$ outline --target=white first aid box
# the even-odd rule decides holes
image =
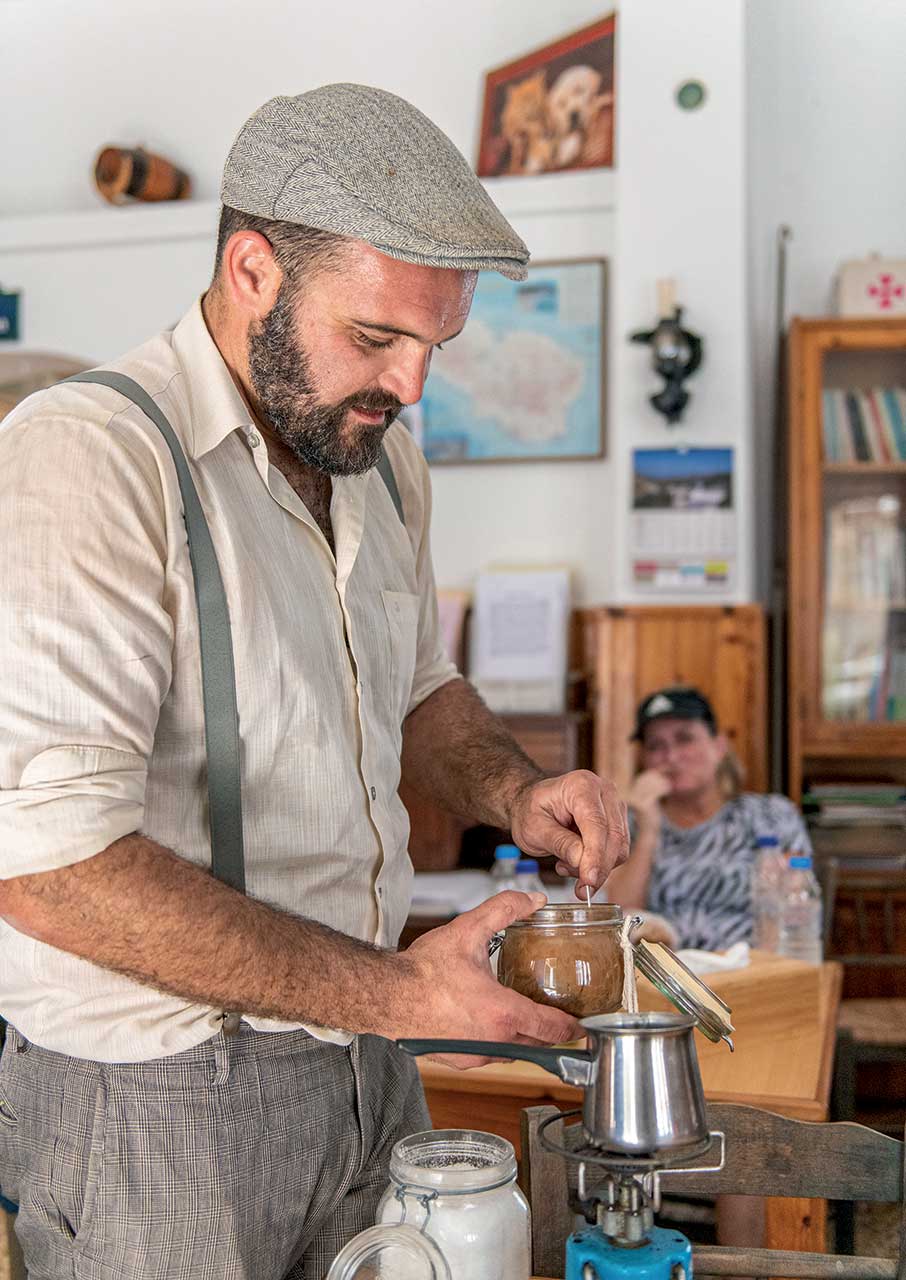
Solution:
[[[891,317],[906,314],[906,259],[887,259],[874,255],[862,260],[854,260],[842,264],[837,277],[837,312],[842,316],[860,316]]]

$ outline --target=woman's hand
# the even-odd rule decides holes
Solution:
[[[628,805],[634,812],[640,825],[659,827],[661,822],[660,801],[671,792],[672,787],[668,778],[658,770],[650,769],[641,773],[635,778],[628,796]]]

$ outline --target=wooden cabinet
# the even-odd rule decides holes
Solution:
[[[906,781],[906,322],[900,320],[794,319],[789,338],[788,714],[789,792],[797,799],[808,780],[843,778]]]
[[[583,640],[591,679],[594,726],[594,769],[626,792],[635,771],[636,749],[629,740],[634,730],[636,705],[648,694],[668,685],[692,685],[701,691],[713,705],[720,728],[725,732],[744,770],[747,788],[759,792],[767,788],[765,620],[760,606],[667,606],[609,607],[584,611]]]

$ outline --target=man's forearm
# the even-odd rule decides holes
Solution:
[[[462,817],[508,830],[513,800],[520,791],[544,775],[519,746],[498,718],[488,709],[472,685],[460,678],[443,685],[415,709],[405,721],[403,735],[402,778],[421,794]]]
[[[407,989],[405,960],[312,922],[275,909],[231,889],[200,868],[141,835],[119,839],[102,853],[67,868],[0,882],[0,914],[23,933],[164,992],[217,1008],[358,1032],[392,1033],[412,992]]]

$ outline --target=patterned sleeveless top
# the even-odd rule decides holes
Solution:
[[[681,947],[719,950],[750,937],[752,924],[750,878],[758,836],[777,836],[782,849],[811,853],[809,838],[800,812],[788,798],[778,795],[744,794],[724,805],[710,820],[690,829],[679,828],[664,819],[655,853],[648,893],[647,908],[668,918],[677,929]]]

